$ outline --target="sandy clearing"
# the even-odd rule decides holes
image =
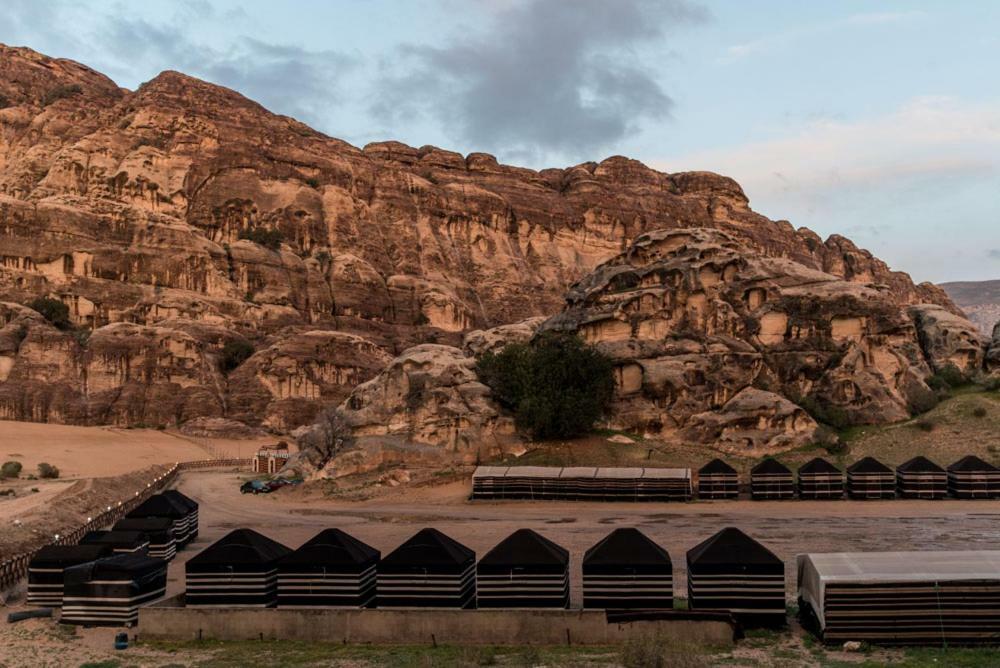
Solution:
[[[249,457],[262,443],[272,443],[276,440],[272,437],[244,440],[194,438],[157,430],[70,426],[8,421],[0,421],[0,459],[21,461],[25,474],[36,472],[38,463],[46,462],[59,468],[63,478],[86,478],[115,476],[152,465],[221,457]]]
[[[675,561],[675,591],[683,592],[686,586],[685,552],[724,526],[737,526],[758,539],[786,561],[787,595],[794,597],[796,553],[809,552],[944,549],[1000,549],[1000,501],[880,501],[696,502],[684,504],[644,504],[569,502],[468,502],[469,481],[428,488],[402,489],[391,495],[363,502],[318,498],[302,489],[268,495],[240,495],[238,488],[242,476],[233,470],[184,472],[176,487],[200,502],[200,537],[171,563],[169,594],[183,591],[183,563],[230,530],[243,527],[253,528],[295,549],[324,527],[340,527],[387,554],[421,527],[434,526],[475,550],[481,556],[517,528],[531,527],[570,550],[574,605],[580,602],[580,564],[584,551],[616,527],[636,526],[666,547]]]

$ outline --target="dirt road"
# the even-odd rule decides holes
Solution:
[[[555,502],[467,502],[468,481],[436,487],[394,490],[392,494],[372,501],[352,502],[316,497],[303,490],[257,496],[239,494],[237,472],[202,471],[184,473],[177,487],[200,503],[201,533],[195,544],[183,551],[171,565],[171,592],[183,590],[183,562],[232,529],[250,527],[294,549],[325,527],[340,527],[381,550],[384,556],[421,527],[434,526],[483,555],[512,531],[524,527],[534,529],[570,550],[574,603],[579,603],[581,558],[586,550],[617,526],[636,526],[667,548],[675,563],[675,591],[682,592],[686,586],[685,552],[724,526],[737,526],[761,541],[786,561],[788,595],[794,597],[796,553],[808,552],[943,549],[1000,549],[1000,501],[797,501],[775,502],[732,501],[654,504]]]

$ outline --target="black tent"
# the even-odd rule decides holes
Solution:
[[[716,458],[709,462],[698,471],[698,497],[704,499],[733,499],[738,497],[739,491],[739,483],[737,471],[723,460]]]
[[[884,499],[895,498],[895,476],[893,470],[872,457],[865,457],[847,468],[847,493],[853,499]]]
[[[199,529],[199,504],[187,496],[175,489],[170,489],[163,492],[162,495],[173,501],[178,505],[187,509],[187,513],[185,518],[186,524],[186,533],[187,537],[185,543],[192,541],[197,537]]]
[[[474,607],[476,588],[475,552],[435,529],[425,528],[406,541],[379,563],[377,582],[379,607],[390,606],[445,607],[466,608]]]
[[[778,460],[768,457],[751,469],[751,495],[754,500],[775,499],[789,499],[794,498],[795,492],[794,477],[792,471]]]
[[[957,498],[969,499],[974,498],[1000,498],[1000,468],[993,465],[975,456],[970,455],[962,458],[947,468],[949,491]]]
[[[149,517],[145,518],[126,518],[120,520],[113,526],[113,530],[120,531],[137,531],[146,534],[149,538],[148,556],[171,560],[176,554],[176,540],[173,533],[173,521],[168,518]]]
[[[781,624],[786,621],[784,562],[762,545],[738,529],[730,527],[722,530],[690,550],[687,554],[689,608],[700,610],[722,609],[730,611],[746,624]]]
[[[120,554],[92,562],[75,566],[66,570],[64,603],[60,622],[85,625],[120,626],[132,626],[138,621],[138,608],[165,595],[167,576],[167,564],[164,560],[137,554]]]
[[[636,528],[618,528],[586,551],[583,561],[583,608],[616,609],[673,609],[672,562],[669,553]]]
[[[339,529],[325,529],[293,552],[282,558],[278,564],[277,606],[332,606],[367,607],[374,604],[376,593],[376,575],[380,552]]]
[[[109,545],[115,554],[135,554],[148,555],[150,540],[148,535],[142,531],[124,530],[113,530],[109,531],[97,530],[86,533],[80,541],[81,544]]]
[[[947,472],[940,466],[923,456],[917,456],[898,466],[896,470],[897,487],[899,495],[905,498],[940,499],[947,495],[948,487]]]
[[[569,604],[569,553],[565,549],[530,529],[520,529],[511,534],[480,559],[476,570],[478,608],[566,608]]]
[[[162,494],[155,494],[147,499],[125,516],[129,518],[140,518],[157,517],[170,519],[173,524],[173,530],[178,550],[189,541],[189,520],[190,508],[169,497]]]
[[[28,577],[27,604],[32,605],[57,607],[62,606],[65,569],[81,564],[88,563],[112,554],[111,548],[106,545],[47,545],[33,554],[28,565]]]
[[[824,459],[818,457],[811,460],[798,469],[798,475],[799,497],[803,499],[841,499],[844,493],[844,474],[840,469]]]
[[[293,551],[283,545],[251,529],[238,529],[231,532],[205,549],[186,563],[186,605],[208,607],[271,607],[276,606],[278,562]]]

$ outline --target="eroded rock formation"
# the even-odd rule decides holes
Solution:
[[[735,181],[709,172],[663,174],[623,157],[542,172],[503,165],[490,156],[384,142],[359,149],[264,108],[232,91],[173,72],[164,72],[132,92],[86,66],[0,45],[0,300],[17,305],[45,295],[67,304],[74,331],[59,331],[9,305],[0,342],[0,417],[63,422],[165,425],[200,418],[238,419],[254,426],[288,429],[310,421],[322,406],[337,403],[358,383],[372,378],[385,361],[418,343],[460,344],[466,331],[495,327],[557,312],[567,288],[646,230],[696,227],[724,230],[758,252],[854,286],[877,285],[883,300],[896,305],[929,303],[959,313],[935,286],[916,284],[840,236],[827,239],[757,215]],[[220,372],[223,349],[232,340],[251,342],[257,352],[234,371]],[[731,350],[714,340],[682,345],[709,350],[717,365],[731,355],[761,355],[755,346]],[[873,404],[906,403],[896,388]],[[775,314],[762,324],[768,332],[781,327]]]
[[[718,229],[694,228],[686,230],[659,230],[639,236],[628,250],[604,263],[570,290],[566,310],[545,323],[542,328],[574,331],[601,348],[617,362],[618,397],[611,421],[613,426],[661,436],[716,443],[746,451],[776,450],[810,442],[816,425],[798,404],[808,406],[825,417],[852,423],[877,423],[905,419],[931,392],[923,380],[947,362],[969,372],[979,370],[983,351],[970,322],[935,305],[904,307],[889,286],[846,280]]]

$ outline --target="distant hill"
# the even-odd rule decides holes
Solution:
[[[970,319],[985,333],[990,334],[996,323],[1000,322],[1000,280],[984,281],[952,282],[939,284],[955,303],[963,309]]]

